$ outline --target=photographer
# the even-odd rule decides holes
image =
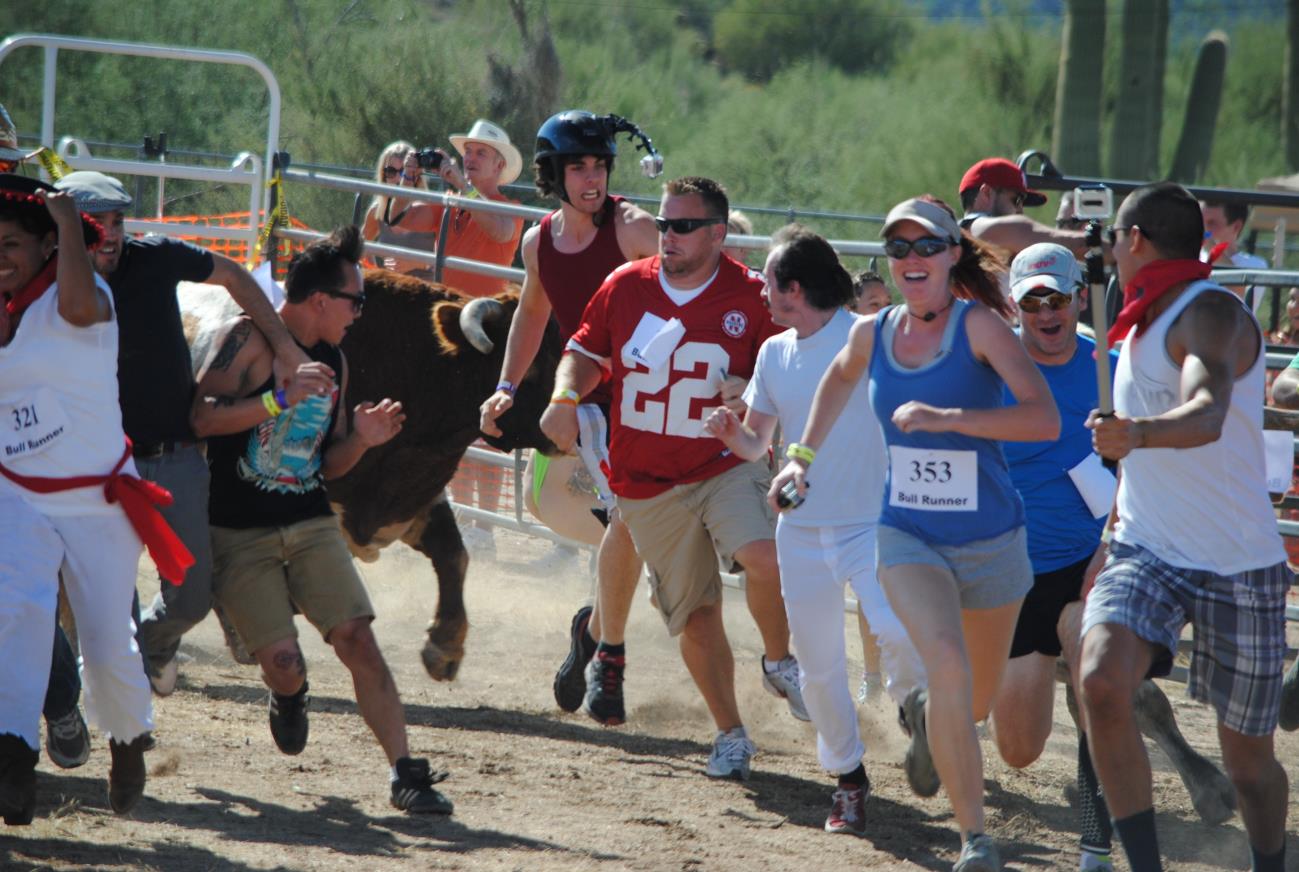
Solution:
[[[435,234],[430,234],[434,240],[422,245],[404,236],[401,240],[387,231],[398,228],[402,231],[427,231],[436,229],[436,225],[427,225],[427,216],[412,214],[413,201],[399,197],[375,196],[362,222],[362,237],[368,241],[377,241],[417,248],[432,250],[436,239]],[[423,189],[427,188],[415,147],[409,142],[398,140],[387,145],[381,153],[376,168],[375,181],[384,184]],[[422,262],[388,257],[375,257],[374,265],[406,273],[428,268]]]
[[[414,162],[425,170],[437,173],[450,188],[461,195],[517,204],[499,191],[500,186],[515,181],[522,168],[522,156],[501,128],[479,118],[467,133],[448,137],[465,162],[463,172],[449,155],[441,149],[425,149],[407,156],[407,166]],[[457,207],[453,209],[447,226],[446,255],[507,266],[512,263],[522,231],[523,219]],[[441,226],[445,207],[439,204],[417,203],[410,207],[404,221],[379,226],[379,241],[410,247],[434,250]],[[469,297],[492,296],[505,290],[506,280],[463,270],[445,269],[442,278],[444,283]],[[431,279],[432,271],[426,267],[403,271]]]

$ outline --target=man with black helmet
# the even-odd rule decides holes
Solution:
[[[554,314],[565,342],[576,331],[587,303],[611,271],[625,262],[655,255],[659,238],[651,214],[607,191],[616,151],[615,127],[610,116],[598,117],[587,111],[569,110],[550,117],[538,131],[533,168],[538,191],[559,198],[561,206],[524,234],[521,250],[526,274],[518,306],[511,325],[498,390],[482,404],[481,430],[490,435],[500,434],[495,420],[512,406],[515,390],[533,362],[550,316]],[[616,511],[608,511],[608,524],[598,555],[598,590],[595,606],[581,608],[571,623],[571,652],[556,676],[554,687],[557,704],[568,712],[583,706],[594,719],[609,726],[623,723],[625,716],[620,686],[624,661],[623,632],[641,567],[631,537]],[[597,641],[603,650],[604,675],[589,692],[583,670],[596,653]],[[610,397],[607,387],[598,387],[583,399],[583,405],[607,410]],[[605,453],[603,444],[583,444],[584,451]],[[600,430],[605,415],[585,415]],[[597,482],[605,480],[597,462],[592,474]],[[594,436],[584,443],[601,442]]]

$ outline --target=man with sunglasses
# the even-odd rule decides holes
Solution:
[[[1018,309],[1020,342],[1044,376],[1061,415],[1060,437],[1052,442],[1002,442],[1012,480],[1024,502],[1029,553],[1035,580],[1020,609],[1007,668],[992,709],[997,747],[1004,761],[1017,768],[1027,767],[1039,757],[1052,730],[1057,660],[1062,654],[1076,677],[1081,643],[1082,598],[1105,556],[1099,541],[1110,504],[1105,495],[1093,506],[1084,496],[1093,481],[1113,489],[1113,476],[1098,463],[1085,422],[1098,401],[1093,341],[1076,331],[1088,291],[1074,254],[1062,246],[1042,242],[1023,249],[1010,265],[1010,293]],[[1085,734],[1079,734],[1078,775],[1082,820],[1080,869],[1085,872],[1110,868],[1111,835],[1108,812],[1088,756]],[[1006,390],[1006,405],[1016,402]]]
[[[171,693],[177,680],[176,654],[182,636],[205,618],[210,609],[212,563],[208,519],[209,472],[200,443],[190,427],[189,412],[194,393],[194,377],[179,310],[177,287],[181,281],[212,283],[224,287],[271,344],[279,371],[291,372],[306,360],[254,278],[236,261],[183,241],[162,236],[128,237],[124,232],[125,213],[134,201],[118,179],[94,171],[77,171],[64,176],[54,186],[72,194],[80,210],[96,217],[104,228],[104,243],[92,255],[95,269],[110,285],[119,322],[118,380],[124,427],[141,475],[172,492],[174,502],[161,513],[196,559],[180,586],[159,577],[159,592],[141,614],[137,635],[153,690],[163,697]]]
[[[543,431],[560,449],[569,449],[578,437],[577,401],[607,376],[612,388],[609,484],[638,551],[650,567],[653,599],[672,636],[679,636],[681,655],[718,728],[706,772],[713,777],[747,779],[754,749],[741,720],[735,695],[733,658],[723,625],[718,556],[728,566],[737,561],[747,573],[747,601],[764,643],[763,684],[770,692],[787,698],[795,715],[808,720],[799,692],[797,663],[789,654],[789,631],[779,586],[772,513],[762,498],[771,477],[764,462],[745,463],[705,430],[704,421],[721,400],[721,386],[727,375],[751,376],[760,344],[777,331],[761,299],[762,279],[723,253],[729,203],[720,183],[689,176],[667,183],[656,224],[660,232],[659,256],[625,264],[609,276],[587,306],[557,371],[553,400],[540,420]]]
[[[1085,230],[1047,226],[1024,215],[1024,208],[1045,205],[1046,196],[1028,188],[1024,172],[1014,163],[1003,158],[988,158],[977,162],[968,169],[960,181],[959,194],[964,214],[959,224],[976,238],[1006,250],[1011,257],[1033,244],[1047,242],[1063,246],[1080,259],[1086,252]]]
[[[1142,678],[1167,674],[1186,623],[1195,628],[1187,694],[1215,708],[1220,746],[1250,844],[1254,872],[1283,871],[1288,784],[1272,746],[1281,700],[1285,645],[1285,599],[1292,580],[1268,495],[1262,426],[1266,364],[1262,331],[1242,299],[1207,280],[1211,268],[1198,260],[1205,230],[1198,201],[1181,186],[1167,182],[1137,188],[1115,215],[1114,252],[1126,302],[1108,338],[1124,342],[1114,380],[1114,414],[1089,417],[1096,451],[1122,465],[1107,560],[1087,598],[1084,616],[1081,684],[1092,757],[1132,870],[1139,872],[1162,869],[1156,834],[1150,767],[1134,715],[1134,699]]]
[[[325,492],[323,481],[345,475],[369,448],[387,443],[400,432],[405,416],[398,401],[362,402],[347,414],[348,366],[339,346],[347,329],[362,313],[365,300],[360,264],[363,243],[359,230],[350,224],[311,244],[290,262],[280,314],[294,340],[309,358],[282,389],[274,377],[270,344],[245,315],[233,320],[217,340],[200,376],[190,418],[197,435],[207,438],[212,474],[210,510],[214,561],[214,593],[244,645],[259,662],[269,693],[269,724],[275,744],[286,755],[303,751],[308,735],[306,670],[293,617],[299,612],[316,627],[352,676],[360,712],[390,761],[391,805],[409,813],[451,813],[451,803],[431,786],[437,781],[425,759],[411,759],[399,693],[370,626],[375,615]]]

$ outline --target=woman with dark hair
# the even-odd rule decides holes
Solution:
[[[109,803],[116,812],[128,812],[143,794],[145,733],[153,728],[150,691],[135,643],[131,607],[143,534],[165,574],[179,582],[189,558],[150,504],[170,498],[138,479],[121,422],[117,377],[117,324],[108,286],[96,275],[86,249],[101,239],[99,224],[77,212],[72,196],[33,179],[0,173],[0,417],[0,584],[0,798],[0,814],[8,825],[29,823],[33,815],[40,713],[48,679],[60,572],[79,625],[87,712],[110,739]]]
[[[1048,440],[1058,437],[1059,415],[1044,379],[1002,316],[1010,311],[1000,285],[1001,264],[987,248],[962,231],[947,204],[929,196],[903,201],[888,214],[882,234],[893,280],[904,302],[858,320],[818,388],[802,439],[788,448],[789,464],[772,483],[772,496],[792,480],[801,494],[816,475],[814,458],[858,382],[868,374],[871,403],[883,430],[889,458],[878,533],[879,577],[890,602],[920,654],[928,674],[929,690],[913,689],[902,709],[912,740],[906,759],[907,778],[918,795],[930,796],[945,784],[961,833],[963,847],[954,872],[993,872],[1002,868],[994,841],[984,833],[982,760],[975,725],[987,715],[1004,670],[1021,602],[1033,582],[1024,529],[1024,512],[997,440]],[[1002,388],[1009,387],[1018,405],[1002,406]]]

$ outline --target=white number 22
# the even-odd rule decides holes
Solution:
[[[628,373],[624,379],[620,412],[621,424],[640,430],[689,438],[704,437],[703,418],[691,417],[691,404],[694,399],[709,399],[717,394],[729,361],[729,354],[720,346],[712,343],[688,342],[680,346],[673,354],[669,365],[652,372],[636,371]],[[654,395],[666,388],[671,372],[694,371],[700,363],[707,365],[703,376],[682,378],[671,386],[667,403],[645,400],[642,408],[637,409],[637,401],[643,395]]]

